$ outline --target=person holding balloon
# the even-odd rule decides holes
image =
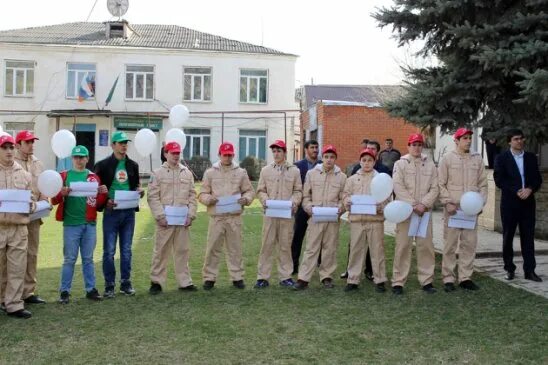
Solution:
[[[411,204],[415,214],[419,217],[423,217],[425,212],[431,211],[437,199],[439,192],[437,170],[434,162],[422,153],[424,142],[424,138],[420,133],[409,135],[408,142],[408,153],[395,163],[393,173],[394,192],[398,200]],[[408,218],[396,225],[396,239],[395,254],[393,264],[392,287],[393,293],[397,295],[403,294],[403,287],[407,280],[411,264],[411,255],[413,238],[416,243],[417,271],[419,282],[425,292],[431,294],[437,292],[433,286],[435,263],[435,255],[432,232],[432,218],[429,214],[425,237],[410,236],[409,231],[412,218]]]
[[[479,288],[471,279],[473,273],[477,242],[477,221],[473,229],[454,227],[449,226],[450,217],[458,213],[462,214],[475,215],[479,214],[486,200],[487,194],[487,180],[483,160],[480,154],[476,152],[470,152],[473,131],[466,128],[460,128],[454,133],[455,150],[450,152],[442,158],[438,168],[439,186],[440,191],[439,198],[444,207],[444,243],[442,265],[442,276],[445,292],[455,291],[455,268],[458,263],[458,278],[460,287],[467,290],[478,290]],[[461,198],[469,196],[476,197],[472,199],[475,206],[480,208],[469,210],[463,205]],[[459,250],[458,261],[456,254],[457,246]]]

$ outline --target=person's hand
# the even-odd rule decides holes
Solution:
[[[210,197],[209,201],[208,202],[208,206],[212,206],[216,204],[218,201],[218,199],[214,197]]]
[[[184,225],[182,226],[186,227],[190,227],[192,224],[192,219],[189,217],[187,217],[187,218]]]
[[[519,190],[517,194],[520,199],[525,200],[532,194],[532,189],[528,188],[523,188]]]
[[[157,220],[158,225],[162,227],[168,227],[168,223],[166,219],[167,218],[161,218]]]
[[[261,203],[264,211],[267,207],[266,201],[262,202]]]
[[[114,209],[112,208],[116,207],[117,203],[113,200],[112,199],[108,199],[106,204],[106,208],[109,209]]]
[[[447,205],[446,203],[446,210],[449,215],[455,215],[457,211],[457,207],[456,205],[452,203],[448,203]]]
[[[61,195],[64,197],[68,196],[72,189],[68,187],[63,187],[61,190]]]
[[[306,213],[310,216],[312,216],[312,207],[306,207],[308,208],[303,208]]]
[[[108,187],[107,189],[106,185],[100,185],[98,189],[98,193],[101,194],[109,193],[108,192]]]
[[[413,207],[413,210],[417,215],[422,216],[426,210],[426,207],[421,203],[417,204]]]
[[[297,204],[293,203],[292,205],[292,209],[290,210],[292,210],[292,214],[296,214],[296,213],[298,209],[298,208]]]
[[[345,205],[345,209],[350,212],[351,208],[351,204],[350,202],[346,204]]]
[[[377,214],[381,214],[383,211],[383,209],[381,205],[379,204],[376,205],[376,210]]]
[[[139,188],[136,189],[136,190],[139,194],[141,199],[142,198],[143,198],[145,194],[145,193],[144,189],[143,189],[139,187]]]
[[[237,202],[239,204],[243,206],[247,204],[247,199],[243,197],[242,197],[238,199]]]

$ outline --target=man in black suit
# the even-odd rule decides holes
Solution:
[[[507,139],[510,149],[498,155],[495,162],[494,173],[494,179],[497,187],[501,188],[501,203],[500,207],[503,230],[503,253],[504,267],[507,272],[506,279],[513,280],[516,267],[513,262],[513,240],[517,226],[519,225],[522,256],[524,261],[523,266],[525,279],[539,282],[543,280],[535,274],[535,268],[536,264],[534,252],[534,235],[536,218],[535,214],[536,206],[534,194],[540,187],[542,183],[542,178],[540,174],[536,154],[524,151],[525,137],[520,129],[510,129],[507,134]]]
[[[293,274],[298,274],[299,260],[302,248],[302,243],[304,239],[308,225],[309,216],[300,205],[295,216],[294,233],[292,244]],[[308,171],[321,162],[318,158],[319,150],[319,145],[317,141],[313,140],[305,141],[304,148],[306,158],[296,162],[295,164],[300,171],[302,183],[304,184],[305,177]]]

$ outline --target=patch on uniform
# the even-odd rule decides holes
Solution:
[[[127,173],[126,170],[117,170],[115,176],[116,180],[121,183],[125,183],[128,179]]]

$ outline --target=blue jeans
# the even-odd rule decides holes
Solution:
[[[67,226],[63,226],[63,236],[64,244],[63,248],[64,260],[62,267],[60,291],[65,291],[70,292],[71,288],[74,271],[74,267],[77,260],[79,251],[81,255],[82,267],[85,289],[88,292],[95,288],[95,275],[93,257],[94,250],[96,246],[96,228],[95,224],[81,224],[83,225]]]
[[[116,279],[116,270],[114,260],[117,238],[119,238],[120,252],[120,261],[121,283],[130,281],[132,253],[132,244],[135,222],[135,209],[115,210],[109,209],[105,209],[103,217],[103,272],[105,280],[105,286],[114,286]]]

